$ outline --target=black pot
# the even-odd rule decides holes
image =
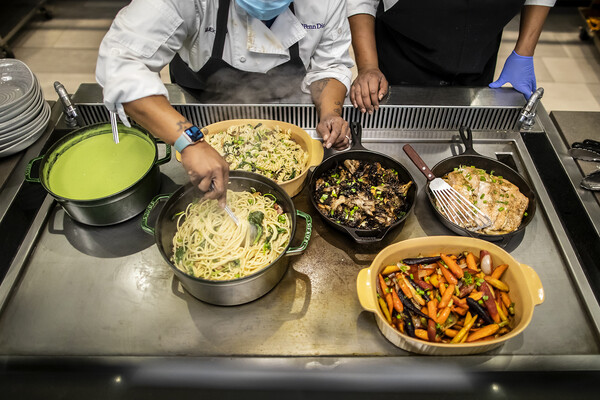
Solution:
[[[97,135],[112,135],[111,124],[101,123],[78,129],[66,135],[55,143],[46,154],[29,161],[24,178],[29,182],[41,183],[45,190],[52,195],[72,219],[85,224],[99,226],[110,225],[122,222],[136,216],[144,210],[151,199],[158,193],[160,186],[160,176],[159,165],[166,163],[171,159],[171,147],[166,145],[166,155],[158,160],[157,140],[141,127],[135,127],[129,128],[119,123],[118,128],[120,136],[127,135],[135,135],[153,146],[154,150],[154,158],[152,163],[143,175],[133,184],[116,193],[101,198],[86,200],[70,199],[55,193],[49,183],[49,176],[55,162],[65,153],[81,142]],[[39,160],[39,178],[32,177],[31,172]],[[96,167],[102,168],[102,164]]]
[[[352,136],[352,146],[349,150],[336,154],[326,159],[318,166],[313,170],[309,183],[310,199],[313,206],[325,221],[327,223],[334,228],[350,235],[358,244],[365,244],[380,242],[390,230],[399,226],[403,223],[410,213],[414,205],[418,189],[416,184],[410,173],[401,163],[390,157],[384,154],[365,149],[361,144],[362,128],[360,124],[353,121],[350,125]],[[317,205],[315,197],[316,182],[325,172],[335,168],[339,164],[343,163],[346,160],[356,160],[372,162],[379,162],[384,168],[391,168],[397,171],[400,179],[405,182],[413,181],[406,196],[406,200],[408,207],[405,215],[401,218],[386,227],[377,229],[357,229],[338,223],[327,215],[323,214]]]
[[[524,178],[516,171],[504,163],[477,153],[473,148],[472,133],[470,129],[462,126],[459,130],[461,139],[465,146],[465,151],[459,155],[446,158],[429,170],[423,161],[419,165],[408,148],[412,149],[409,144],[404,146],[406,153],[428,179],[426,192],[434,212],[443,225],[459,235],[473,237],[493,242],[501,242],[504,246],[516,235],[524,231],[535,215],[536,207],[536,195]],[[452,222],[438,210],[435,197],[429,187],[429,182],[436,177],[442,177],[461,165],[474,166],[487,172],[494,171],[494,175],[501,176],[518,187],[521,193],[529,199],[528,207],[519,227],[514,231],[504,234],[494,235],[472,232]],[[427,171],[432,172],[429,177]]]
[[[301,245],[293,248],[289,242],[283,253],[269,265],[251,275],[237,279],[225,281],[215,281],[194,277],[178,269],[171,260],[173,256],[173,246],[172,241],[177,229],[177,220],[174,215],[184,210],[195,199],[201,198],[205,195],[196,186],[189,183],[181,187],[173,194],[157,196],[148,206],[142,220],[142,228],[147,232],[154,235],[157,246],[161,254],[187,291],[196,298],[211,304],[231,306],[247,303],[264,295],[274,288],[284,275],[289,263],[289,256],[301,254],[306,248],[312,232],[312,220],[309,215],[296,209],[289,195],[273,181],[259,174],[243,171],[230,171],[228,188],[234,191],[248,190],[253,188],[264,194],[270,193],[276,197],[277,201],[292,223],[291,237],[293,240],[296,229],[298,216],[306,219],[306,230]],[[154,227],[149,226],[149,215],[160,201],[166,201],[159,213]]]

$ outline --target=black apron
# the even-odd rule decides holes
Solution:
[[[247,103],[260,102],[283,98],[299,92],[302,80],[306,73],[306,69],[299,55],[299,46],[297,41],[289,48],[290,60],[264,73],[249,72],[240,70],[230,65],[222,59],[227,28],[230,0],[220,0],[217,16],[217,23],[214,42],[211,56],[205,65],[197,72],[192,71],[177,53],[170,65],[170,71],[171,81],[179,85],[200,101],[222,101]],[[290,9],[294,12],[293,3],[290,3]]]
[[[391,85],[411,84],[418,85],[456,85],[483,86],[492,82],[503,28],[520,10],[525,0],[399,0],[391,9],[383,12],[383,1],[380,2],[376,18],[376,36],[379,66]]]

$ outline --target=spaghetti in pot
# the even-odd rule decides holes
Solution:
[[[291,228],[290,218],[283,212],[272,194],[263,195],[258,192],[235,192],[228,190],[227,196],[228,204],[240,222],[239,227],[218,204],[217,200],[201,199],[188,205],[185,211],[179,214],[177,224],[177,231],[173,239],[173,252],[172,261],[177,268],[194,277],[210,280],[231,280],[250,275],[270,265],[278,256],[284,252],[290,240]]]
[[[255,127],[249,124],[231,126],[227,130],[206,136],[207,142],[221,154],[230,165],[230,169],[255,172],[281,183],[295,178],[302,174],[307,165],[308,159],[308,153],[296,142],[292,139],[290,130],[285,131],[277,126],[272,128],[259,124]]]

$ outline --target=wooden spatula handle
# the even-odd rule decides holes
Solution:
[[[404,151],[411,160],[419,169],[425,176],[429,181],[435,179],[435,176],[426,164],[410,144],[406,144],[402,147]]]

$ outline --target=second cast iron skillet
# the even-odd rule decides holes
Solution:
[[[350,150],[338,153],[326,159],[318,166],[314,170],[309,181],[310,199],[313,206],[325,221],[329,225],[338,230],[349,234],[357,243],[362,244],[375,243],[382,240],[388,231],[402,224],[408,216],[414,205],[416,199],[417,189],[416,183],[408,171],[401,163],[390,157],[384,154],[365,149],[361,144],[362,128],[358,122],[352,122],[350,125],[352,136],[352,145]],[[407,207],[406,214],[401,218],[386,227],[377,229],[359,229],[346,226],[323,214],[318,207],[315,197],[316,186],[316,182],[323,174],[335,168],[338,164],[342,164],[346,160],[355,160],[371,162],[378,162],[385,168],[391,168],[398,172],[398,176],[401,181],[406,183],[412,181],[413,183],[409,189],[405,199],[407,203]]]
[[[428,180],[426,191],[430,203],[438,219],[448,228],[459,235],[479,238],[492,242],[502,242],[505,246],[510,239],[524,230],[534,217],[536,206],[536,197],[535,193],[525,179],[516,171],[507,165],[492,158],[484,156],[476,152],[473,148],[473,142],[471,129],[467,127],[461,127],[459,130],[460,136],[465,146],[465,151],[459,155],[449,157],[437,163],[431,170],[434,176]],[[519,227],[515,230],[506,234],[494,235],[472,232],[450,221],[437,209],[435,197],[429,188],[429,181],[437,177],[442,177],[446,174],[461,166],[473,166],[477,168],[485,170],[489,175],[492,171],[494,176],[500,176],[517,186],[522,194],[526,196],[529,200],[528,207]],[[422,166],[417,165],[420,170]]]

